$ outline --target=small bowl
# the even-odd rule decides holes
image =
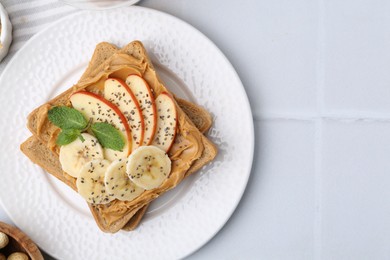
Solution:
[[[7,256],[15,252],[22,252],[28,255],[30,259],[35,260],[42,260],[44,259],[40,251],[33,241],[25,234],[22,231],[15,227],[2,222],[0,222],[0,232],[4,233],[8,236],[9,240],[8,245],[4,248],[0,250],[0,252]]]
[[[1,28],[0,33],[0,61],[7,55],[9,48],[10,45],[12,41],[12,25],[9,19],[8,14],[4,7],[0,4],[0,19],[1,25],[0,23]]]

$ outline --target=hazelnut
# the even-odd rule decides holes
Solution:
[[[4,254],[0,253],[0,260],[6,260],[6,258]]]
[[[29,258],[25,253],[19,252],[15,252],[8,256],[7,260],[28,260]]]
[[[6,247],[9,242],[9,238],[8,237],[5,233],[1,232],[0,233],[0,249],[4,248],[5,247]]]

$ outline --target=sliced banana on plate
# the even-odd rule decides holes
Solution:
[[[105,174],[110,164],[110,161],[102,159],[96,159],[86,163],[81,169],[79,173],[79,177],[77,178],[76,185],[79,193],[87,202],[95,204],[104,204],[108,203],[114,199],[106,190],[106,187],[104,182]]]
[[[127,159],[118,159],[110,164],[105,174],[105,180],[106,190],[110,195],[119,200],[126,201],[130,201],[137,197],[145,191],[144,189],[138,186],[132,182],[126,173],[126,167]]]
[[[132,152],[132,154],[128,158],[126,171],[130,179],[137,185],[147,190],[153,189],[159,187],[168,177],[170,173],[171,169],[171,161],[168,156],[164,151],[157,147],[153,146],[141,146]]]
[[[94,159],[103,159],[103,150],[97,139],[93,136],[83,132],[82,137],[84,138],[84,142],[78,138],[74,141],[60,148],[59,158],[63,171],[72,176],[77,178],[79,176],[79,172],[82,166],[88,162]]]

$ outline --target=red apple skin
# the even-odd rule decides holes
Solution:
[[[134,94],[124,81],[122,79],[114,78],[107,78],[107,80],[115,80],[119,82],[129,94],[133,100],[137,101],[137,100]],[[144,121],[140,107],[138,102],[134,102],[136,107],[139,112],[140,110],[141,116],[141,132],[142,132],[140,140],[140,144],[142,144],[143,143],[144,135],[145,128]]]
[[[125,128],[126,135],[129,144],[128,149],[128,154],[129,156],[132,150],[132,138],[131,131],[126,119],[122,113],[117,106],[116,106],[107,100],[100,96],[91,92],[86,91],[82,90],[83,91],[78,91],[72,94],[70,97],[74,95],[87,95],[97,99],[102,102],[108,106],[114,111],[117,113]]]
[[[150,145],[153,141],[154,139],[157,126],[157,113],[156,109],[155,100],[154,94],[153,94],[149,85],[145,79],[136,74],[130,74],[127,76],[135,76],[139,78],[143,81],[145,85],[149,95],[152,99],[153,120],[154,124],[152,126],[152,133],[150,140],[147,144],[148,145]]]

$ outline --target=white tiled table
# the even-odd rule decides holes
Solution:
[[[249,97],[254,116],[256,137],[256,147],[253,168],[247,190],[238,208],[228,223],[208,244],[192,255],[188,259],[390,259],[390,6],[390,2],[383,0],[338,1],[334,0],[257,1],[155,0],[144,0],[139,4],[172,14],[193,25],[215,42],[233,64],[241,78]],[[0,220],[10,222],[5,213],[0,210]]]

